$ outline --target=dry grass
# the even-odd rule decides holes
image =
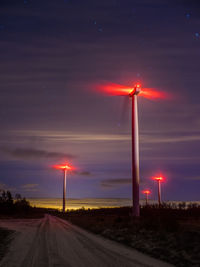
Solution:
[[[12,234],[15,232],[7,229],[0,228],[0,261],[3,258],[7,251],[10,243],[12,239]]]
[[[176,207],[172,207],[169,205],[163,205],[161,208],[155,205],[142,208],[141,211],[141,219],[134,219],[130,216],[131,210],[129,207],[119,208],[112,208],[88,210],[83,209],[75,211],[71,211],[64,214],[57,212],[53,214],[63,218],[87,230],[132,247],[143,252],[178,266],[184,267],[199,266],[200,262],[200,246],[199,242],[200,238],[200,206],[194,206],[187,209]]]

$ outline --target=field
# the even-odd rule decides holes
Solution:
[[[83,209],[75,211],[69,211],[65,214],[60,213],[56,213],[56,215],[70,221],[75,224],[87,230],[132,247],[145,253],[173,264],[176,266],[199,266],[200,262],[200,246],[199,242],[200,238],[200,207],[196,205],[192,205],[186,210],[184,204],[177,207],[169,205],[164,205],[161,207],[154,205],[141,208],[141,219],[134,219],[130,216],[131,210],[129,207],[117,208],[111,208],[87,210]]]
[[[69,210],[65,213],[53,209],[37,208],[33,208],[25,201],[12,204],[6,205],[2,203],[1,207],[0,219],[19,218],[41,218],[46,213],[63,218],[80,227],[99,235],[121,243],[157,258],[181,267],[199,266],[200,262],[200,206],[197,204],[191,204],[186,207],[185,203],[173,204],[163,204],[162,206],[154,205],[142,206],[140,219],[131,217],[131,207],[89,209]],[[5,253],[11,240],[13,232],[5,229],[0,229],[0,260]]]

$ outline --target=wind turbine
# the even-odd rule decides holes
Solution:
[[[160,177],[153,177],[153,180],[157,181],[158,187],[158,201],[160,207],[161,204],[161,181],[162,183],[164,179],[161,175]]]
[[[73,168],[71,167],[67,164],[63,164],[65,165],[55,165],[54,168],[59,169],[61,169],[62,170],[64,175],[63,178],[63,206],[62,211],[65,212],[66,196],[66,184],[67,170],[71,170]]]
[[[138,110],[137,99],[138,95],[151,99],[164,99],[169,98],[169,95],[163,92],[159,92],[152,88],[142,88],[140,83],[135,84],[135,86],[131,87],[126,86],[113,83],[97,86],[97,89],[102,92],[112,95],[125,96],[129,96],[132,100],[132,204],[132,213],[133,217],[140,217],[139,196],[139,138],[138,115]]]
[[[148,195],[152,192],[149,190],[143,190],[142,193],[145,194],[146,204],[147,206],[148,204]]]

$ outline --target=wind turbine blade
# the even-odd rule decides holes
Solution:
[[[128,86],[112,83],[106,83],[104,84],[103,84],[96,86],[96,90],[97,90],[102,93],[106,93],[107,95],[124,96],[128,96],[132,89],[133,88],[128,87]]]
[[[172,96],[168,93],[161,91],[159,91],[153,88],[142,88],[141,93],[140,91],[140,96],[153,100],[162,99],[160,100],[165,99],[170,99]]]

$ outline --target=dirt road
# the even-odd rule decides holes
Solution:
[[[15,234],[8,253],[0,263],[0,267],[109,267],[127,267],[131,266],[138,267],[145,267],[149,266],[162,267],[169,267],[170,265],[154,259],[130,248],[125,247],[119,244],[87,232],[59,218],[48,215],[45,215],[45,217],[41,219],[23,220],[0,220],[0,226],[18,231]]]

